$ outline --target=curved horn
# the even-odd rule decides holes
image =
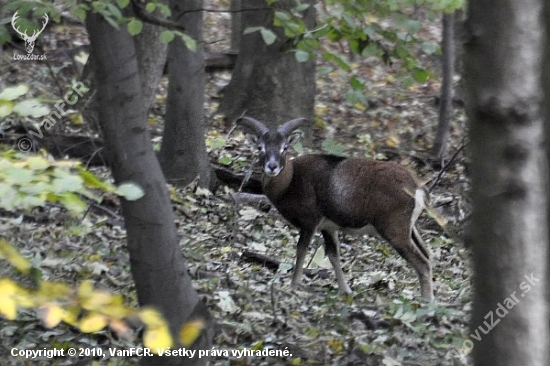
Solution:
[[[256,135],[259,137],[269,131],[269,129],[261,122],[253,118],[245,116],[243,116],[238,119],[237,118],[236,124],[245,127],[249,129]]]
[[[282,135],[284,136],[288,136],[292,131],[302,126],[306,125],[309,121],[305,118],[298,118],[286,122],[278,128],[278,132]]]

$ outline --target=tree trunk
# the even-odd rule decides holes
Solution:
[[[465,67],[468,98],[467,110],[470,120],[470,135],[473,212],[474,296],[474,308],[470,335],[460,351],[468,353],[473,348],[474,364],[480,366],[547,365],[549,358],[548,264],[548,171],[544,139],[543,88],[541,83],[544,24],[541,15],[544,0],[479,0],[469,3],[468,41],[465,47]]]
[[[193,287],[180,249],[171,204],[163,175],[152,148],[147,127],[147,119],[143,105],[134,42],[124,26],[115,31],[100,15],[90,12],[87,19],[87,28],[97,69],[95,74],[98,88],[99,121],[105,140],[105,146],[115,181],[119,183],[129,181],[139,184],[146,192],[144,197],[136,201],[127,201],[121,198],[122,209],[126,225],[132,274],[135,282],[140,306],[153,306],[161,311],[169,325],[176,344],[182,325],[192,317],[201,317],[210,322],[210,316]],[[156,357],[143,357],[142,365],[205,365],[207,360],[170,357],[160,360]],[[191,348],[208,350],[211,346],[211,332],[209,327]]]
[[[239,51],[243,31],[242,27],[241,12],[242,7],[241,0],[231,0],[230,9],[232,11],[231,16],[231,46],[230,44],[231,51]]]
[[[163,139],[159,157],[164,174],[168,181],[182,185],[187,185],[199,177],[199,184],[203,187],[209,187],[211,179],[211,173],[205,144],[204,107],[205,82],[204,59],[202,36],[202,28],[203,20],[201,11],[193,11],[183,15],[183,12],[202,8],[202,0],[190,0],[182,2],[174,0],[170,2],[173,18],[178,20],[181,25],[185,27],[186,33],[197,41],[197,51],[190,51],[184,44],[182,40],[177,37],[169,44],[168,59],[169,83]]]
[[[431,151],[431,157],[435,159],[441,159],[445,152],[450,130],[450,125],[452,120],[453,82],[455,56],[454,33],[454,13],[443,14],[443,29],[442,50],[443,54],[442,65],[442,83],[440,95],[439,114],[439,119],[436,136]]]
[[[155,99],[155,94],[166,63],[167,53],[167,45],[160,40],[160,35],[164,29],[161,27],[144,22],[142,30],[134,39],[139,68],[139,74],[144,103],[144,107],[148,113]],[[166,4],[168,1],[161,1]]]
[[[142,30],[139,34],[133,37],[139,69],[140,85],[143,98],[143,102],[142,107],[147,113],[152,106],[160,79],[166,63],[167,51],[167,45],[160,40],[160,33],[164,30],[161,27],[144,22]],[[84,99],[81,103],[84,105],[82,114],[86,122],[91,125],[94,129],[98,130],[98,111],[97,96],[94,92],[96,88],[93,76],[95,72],[95,66],[92,55],[85,66],[85,70],[83,74],[84,79],[90,78],[91,100]],[[131,11],[130,9],[125,11]]]
[[[263,26],[272,30],[277,36],[277,40],[271,45],[266,45],[259,31],[242,36],[240,50],[230,84],[225,88],[224,95],[219,108],[220,112],[224,114],[227,121],[233,121],[244,112],[253,117],[265,122],[268,127],[273,128],[285,121],[299,117],[313,119],[314,115],[315,81],[315,60],[299,63],[292,52],[285,52],[284,47],[288,39],[284,34],[282,28],[273,26],[273,10],[262,10],[268,7],[265,1],[251,0],[242,0],[242,9],[248,11],[243,11],[241,15],[243,31],[250,27]],[[303,1],[311,5],[304,15],[309,30],[314,26],[315,21],[314,0]],[[297,4],[292,0],[280,0],[271,6],[276,9],[289,9]],[[254,12],[247,9],[259,9]]]

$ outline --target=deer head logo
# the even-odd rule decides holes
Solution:
[[[19,16],[17,15],[18,11],[16,11],[12,18],[11,24],[13,28],[22,38],[25,42],[25,47],[28,54],[32,53],[34,48],[35,42],[37,38],[43,31],[47,24],[49,19],[47,14],[43,15],[45,20],[43,23],[42,29],[39,31],[34,30],[31,36],[27,36],[26,29],[24,33],[20,31],[18,26],[15,25],[16,20]]]

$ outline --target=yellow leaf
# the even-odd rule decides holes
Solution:
[[[68,324],[76,327],[78,323],[78,317],[80,313],[81,309],[79,306],[73,306],[65,310],[62,320],[66,323]]]
[[[35,305],[39,300],[41,304],[41,302],[39,298],[33,293],[29,293],[29,291],[25,289],[19,287],[14,297],[15,302],[16,302],[19,307],[29,308],[37,306]]]
[[[252,345],[252,349],[255,350],[262,350],[264,346],[264,342],[265,341],[262,340],[258,341],[254,344]]]
[[[180,341],[183,346],[187,347],[193,344],[200,335],[206,324],[205,320],[201,318],[199,319],[194,319],[189,321],[185,323],[181,329],[180,334]]]
[[[139,313],[139,317],[147,326],[152,328],[157,327],[166,327],[166,324],[161,314],[157,311],[153,309],[149,308],[143,308]]]
[[[394,148],[398,146],[400,142],[399,137],[395,135],[392,134],[385,142],[386,146]]]
[[[37,295],[40,299],[44,299],[45,301],[54,299],[59,298],[63,298],[67,297],[70,290],[70,288],[67,284],[51,282],[42,281]]]
[[[52,328],[58,325],[65,316],[65,310],[56,304],[49,303],[44,305],[39,309],[38,314],[39,317],[42,321],[45,327]]]
[[[0,314],[7,318],[9,320],[13,320],[16,318],[17,312],[17,307],[16,303],[14,299],[9,297],[0,296]]]
[[[302,361],[301,358],[296,358],[292,360],[290,364],[293,366],[298,366],[302,365]]]
[[[342,342],[337,340],[332,339],[327,342],[329,346],[335,354],[341,353],[345,350],[344,349]]]
[[[111,295],[110,303],[104,307],[101,312],[113,318],[120,319],[135,313],[135,310],[124,306],[124,300],[122,295]]]
[[[30,263],[27,259],[20,255],[18,251],[9,243],[3,239],[0,239],[0,257],[5,258],[14,266],[21,272],[27,275],[31,267]]]
[[[11,297],[15,296],[17,293],[19,289],[17,285],[12,281],[8,279],[0,279],[0,296]]]
[[[169,330],[167,326],[159,326],[157,327],[148,327],[144,333],[143,340],[144,346],[150,348],[154,353],[156,349],[165,349],[172,346],[172,339]]]
[[[78,291],[78,296],[81,303],[82,307],[87,310],[98,310],[111,303],[113,295],[106,291],[100,290],[94,290],[91,281],[85,281],[79,286]]]
[[[91,294],[93,290],[93,284],[90,282],[92,281],[85,281],[81,283],[78,289],[78,295],[80,298],[89,297]]]
[[[83,123],[83,119],[82,114],[78,113],[72,113],[68,115],[68,118],[76,125],[82,125]]]
[[[95,312],[91,312],[81,319],[78,326],[81,331],[85,333],[89,333],[96,332],[102,329],[107,325],[108,321],[107,317],[105,315]]]

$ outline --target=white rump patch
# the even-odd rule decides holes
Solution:
[[[415,224],[418,218],[424,209],[425,208],[425,204],[426,194],[425,190],[421,188],[418,188],[415,193],[415,204],[412,216],[411,217],[411,230],[413,230]]]

